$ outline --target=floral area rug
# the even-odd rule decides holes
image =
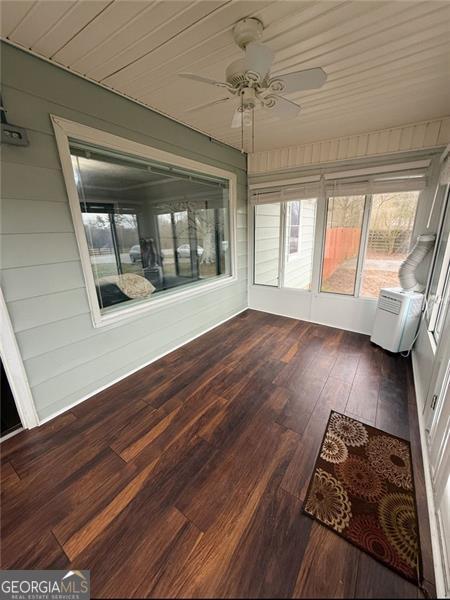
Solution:
[[[416,584],[421,582],[421,560],[414,486],[409,442],[336,412],[332,411],[327,426],[303,507],[303,511],[385,565]]]

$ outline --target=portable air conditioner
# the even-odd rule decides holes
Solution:
[[[385,349],[395,353],[409,350],[413,344],[420,318],[423,299],[423,294],[418,292],[401,290],[401,288],[383,288],[380,292],[371,341]]]

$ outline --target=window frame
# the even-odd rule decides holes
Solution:
[[[278,270],[277,285],[264,284],[255,282],[255,265],[256,255],[255,251],[256,233],[256,209],[257,205],[249,205],[251,228],[252,233],[249,237],[249,271],[251,274],[251,285],[254,286],[276,289],[290,290],[310,293],[314,287],[314,269],[317,245],[317,239],[316,241],[319,206],[319,196],[311,196],[311,198],[303,198],[296,200],[292,200],[300,203],[299,222],[299,250],[295,253],[290,254],[287,247],[289,243],[290,222],[289,207],[290,200],[275,202],[272,204],[280,204],[279,229]],[[301,214],[301,203],[305,200],[315,200],[316,206],[314,224],[314,240],[311,270],[311,284],[309,289],[303,289],[287,286],[285,284],[285,276],[286,264],[299,258],[301,254],[301,234],[300,230]]]
[[[65,119],[55,115],[50,115],[53,126],[67,192],[88,298],[93,326],[97,328],[107,326],[141,314],[163,309],[171,305],[202,295],[206,292],[231,285],[237,281],[237,177],[235,173],[187,158],[100,130]],[[212,280],[201,281],[165,292],[160,297],[154,296],[133,305],[120,305],[102,314],[97,295],[95,280],[91,264],[88,245],[85,233],[77,188],[71,160],[69,137],[110,150],[144,159],[155,160],[227,180],[229,185],[229,222],[230,274],[218,276]]]
[[[331,198],[340,196],[326,196],[325,201],[325,215],[322,232],[321,258],[319,268],[319,280],[318,293],[321,294],[350,298],[359,298],[360,289],[362,278],[362,273],[364,262],[365,251],[367,242],[363,236],[367,236],[367,232],[371,208],[371,195],[367,194],[353,194],[356,196],[364,196],[364,203],[361,224],[361,232],[355,272],[354,288],[352,294],[322,290],[323,276],[323,268],[324,264],[328,216],[328,212],[329,202]],[[361,297],[364,299],[370,299],[366,297]]]
[[[433,352],[435,353],[440,340],[439,332],[435,331],[438,320],[442,315],[442,306],[448,298],[444,297],[450,293],[450,286],[445,287],[450,267],[450,235],[449,237],[444,252],[442,263],[440,266],[435,296],[431,312],[428,317],[427,329],[432,343]],[[435,271],[438,266],[437,261],[438,250],[443,235],[445,222],[447,217],[447,211],[450,211],[450,185],[446,184],[444,193],[442,209],[438,231],[436,239],[432,261],[426,293],[427,305],[430,301],[431,287]]]
[[[322,238],[322,250],[320,264],[320,273],[318,293],[335,296],[360,299],[366,301],[371,301],[378,302],[378,298],[374,298],[370,296],[365,296],[361,294],[364,266],[369,238],[369,229],[373,203],[373,198],[377,193],[367,193],[358,195],[364,195],[364,206],[362,219],[360,240],[356,266],[354,290],[353,294],[347,294],[338,292],[326,291],[322,291],[323,265],[325,251],[327,220],[328,208],[329,200],[334,196],[326,196],[325,209],[325,220],[323,225]],[[416,210],[412,230],[412,237],[414,234],[418,213],[420,196],[419,197],[416,206]]]
[[[361,295],[362,280],[366,253],[369,237],[369,229],[373,197],[376,193],[354,194],[354,195],[364,196],[364,206],[361,227],[361,234],[356,267],[354,292],[350,294],[328,291],[322,291],[323,266],[326,238],[328,205],[331,194],[310,197],[316,200],[316,210],[314,228],[314,248],[312,266],[311,286],[309,290],[293,288],[284,285],[286,263],[290,260],[286,248],[286,239],[288,216],[288,200],[273,201],[274,204],[280,203],[280,238],[278,284],[274,286],[255,282],[255,228],[256,224],[255,213],[256,205],[250,205],[251,210],[249,217],[250,230],[249,241],[249,271],[251,275],[251,287],[264,287],[288,290],[298,293],[312,293],[316,296],[331,297],[350,300],[355,299],[362,302],[377,303],[378,299],[373,297]],[[419,212],[421,190],[417,190],[419,194],[412,230],[411,244],[414,240],[414,235]],[[296,254],[292,254],[290,259],[295,259]]]

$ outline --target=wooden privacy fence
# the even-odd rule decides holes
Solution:
[[[394,230],[392,231],[378,230],[369,231],[368,250],[374,253],[381,254],[390,255],[399,253],[403,254],[408,252],[411,238],[412,230]]]
[[[337,227],[328,229],[326,233],[326,237],[323,270],[323,278],[328,279],[345,260],[358,256],[360,237],[360,228]]]

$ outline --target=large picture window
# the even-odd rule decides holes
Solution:
[[[230,173],[199,164],[197,169],[190,166],[197,163],[156,150],[123,140],[123,152],[120,138],[92,130],[87,131],[89,142],[70,134],[76,125],[65,121],[69,127],[63,142],[57,129],[57,137],[62,156],[74,220],[95,323],[102,324],[155,303],[157,299],[171,301],[179,295],[199,292],[205,285],[225,283],[233,276],[233,201],[235,190],[235,177]],[[92,134],[100,135],[99,145],[92,143]],[[101,143],[111,138],[112,147]]]
[[[114,305],[139,301],[172,289],[193,284],[200,281],[230,274],[228,182],[160,164],[144,162],[72,141],[70,145],[71,157],[94,278],[100,307],[103,311]]]

